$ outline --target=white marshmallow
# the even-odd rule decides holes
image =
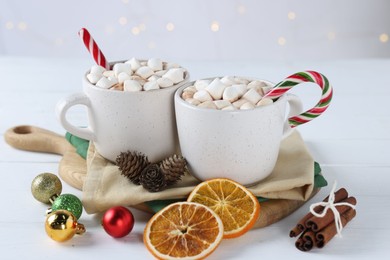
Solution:
[[[237,108],[240,108],[244,103],[248,102],[248,101],[244,99],[240,99],[232,103],[233,106]]]
[[[176,84],[184,80],[184,69],[182,68],[170,68],[163,76],[164,78],[168,78],[169,79],[175,84]]]
[[[238,90],[240,97],[244,95],[247,91],[247,85],[243,84],[234,84],[230,87],[235,88]]]
[[[159,71],[155,71],[155,75],[158,76],[162,77],[167,71],[168,70],[161,70]]]
[[[168,78],[160,77],[162,78],[157,79],[157,81],[158,85],[162,88],[166,88],[174,85],[174,83]]]
[[[228,111],[232,110],[236,110],[238,109],[234,106],[232,105],[228,105],[230,106],[227,106],[221,109],[222,110],[230,110]]]
[[[150,58],[147,63],[147,66],[151,68],[154,71],[159,71],[163,69],[163,64],[161,60],[156,58]]]
[[[215,101],[216,100],[221,99],[224,91],[226,87],[219,79],[220,78],[216,78],[204,89],[208,91]]]
[[[186,87],[183,91],[184,92],[191,92],[195,93],[197,91],[195,87],[193,86],[188,86],[190,87]]]
[[[143,66],[147,66],[147,61],[140,61],[141,68]]]
[[[136,59],[133,56],[133,58],[125,62],[126,64],[130,64],[131,66],[132,71],[134,72],[140,68],[141,66],[140,62]]]
[[[186,99],[186,103],[187,102],[191,104],[196,106],[200,104],[200,101],[196,99],[191,98],[187,98],[189,99]]]
[[[148,80],[149,81],[156,81],[161,77],[154,75],[153,75],[149,77]]]
[[[240,93],[239,89],[232,86],[228,86],[230,87],[226,87],[223,93],[223,100],[229,101],[230,102],[234,102],[239,99],[240,95]]]
[[[118,78],[118,82],[121,83],[122,83],[126,80],[132,79],[131,78],[131,76],[125,72],[121,72],[120,74],[119,72]]]
[[[201,90],[194,93],[193,98],[199,100],[200,102],[211,101],[212,101],[212,98],[210,94],[205,90]]]
[[[255,105],[257,106],[261,106],[268,105],[273,103],[273,100],[269,98],[263,98]]]
[[[89,82],[93,84],[95,84],[102,78],[102,74],[88,73],[90,74],[86,74],[88,75],[86,76]]]
[[[262,81],[256,80],[252,80],[254,81],[249,82],[247,86],[247,88],[254,88],[259,89],[257,88],[265,87],[266,85],[266,83]]]
[[[122,63],[117,63],[113,66],[113,70],[116,77],[118,77],[118,75],[122,72],[124,72],[130,75],[132,74],[131,64],[130,66],[130,64]]]
[[[234,84],[235,84],[234,79],[234,78],[230,76],[226,76],[222,78],[221,77],[221,82],[225,84],[226,86],[230,86]]]
[[[103,72],[103,76],[108,77],[106,78],[111,77],[115,77],[115,74],[113,70],[107,70]]]
[[[168,70],[174,68],[180,68],[180,65],[179,65],[175,63],[167,62],[169,63],[164,63],[163,65],[163,69],[166,70]]]
[[[98,65],[93,65],[90,70],[91,75],[92,74],[96,74],[99,75],[103,74],[104,70],[105,71],[107,70],[103,67]]]
[[[142,89],[142,87],[140,83],[136,80],[125,80],[124,83],[124,91],[128,91],[133,92],[141,91]]]
[[[247,100],[253,104],[256,104],[262,97],[256,90],[252,88],[253,89],[250,89],[241,97]]]
[[[231,102],[230,102],[226,100],[215,100],[214,103],[218,109],[222,109],[226,107],[231,105]]]
[[[266,85],[268,86],[263,87],[262,90],[265,96],[273,87],[271,86]]]
[[[194,92],[190,91],[183,91],[182,95],[181,96],[184,100],[191,99],[193,98],[194,94]]]
[[[155,81],[149,81],[151,82],[147,82],[143,85],[143,89],[146,91],[154,90],[159,89],[159,86],[157,82]]]
[[[235,84],[243,84],[248,85],[249,81],[249,80],[242,78],[238,77],[234,77],[233,82],[234,80]]]
[[[247,102],[243,104],[240,108],[241,110],[252,109],[256,107],[251,103],[251,102]]]
[[[136,72],[135,73],[141,77],[145,79],[149,78],[150,76],[154,74],[153,70],[150,68],[146,66],[141,66],[143,67],[138,68]]]
[[[206,101],[201,103],[197,106],[199,107],[206,108],[214,109],[217,109],[216,105],[212,102],[214,101]]]
[[[146,79],[143,78],[137,75],[132,75],[134,76],[130,76],[131,81],[132,80],[135,80],[139,82],[141,85],[142,86],[146,83]]]
[[[107,77],[102,77],[96,84],[96,86],[102,88],[107,89],[111,87],[117,83],[118,83],[117,79],[115,78],[110,78],[112,77],[106,78]]]
[[[194,86],[196,89],[197,90],[201,90],[206,88],[210,83],[210,81],[208,80],[196,80],[194,84]]]

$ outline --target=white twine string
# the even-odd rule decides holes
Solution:
[[[334,203],[335,197],[335,192],[337,184],[336,180],[333,185],[332,189],[329,195],[329,198],[327,202],[321,202],[315,203],[310,206],[310,212],[315,216],[320,218],[324,217],[328,210],[328,209],[332,210],[333,213],[335,218],[335,222],[337,233],[337,235],[341,237],[341,232],[343,228],[341,219],[340,214],[336,207],[337,206],[343,206],[343,205],[351,207],[354,210],[356,206],[352,204],[345,202]],[[323,213],[318,213],[313,209],[318,206],[323,206],[324,208],[322,212]]]

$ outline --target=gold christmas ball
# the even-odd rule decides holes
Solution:
[[[49,237],[58,242],[63,242],[68,240],[72,238],[76,234],[81,234],[85,232],[85,228],[83,224],[78,223],[76,218],[73,214],[66,210],[58,210],[51,213],[46,217],[45,226],[45,230]]]
[[[61,194],[62,190],[62,184],[60,180],[55,174],[49,173],[42,173],[35,177],[32,182],[31,187],[31,192],[35,199],[43,203],[49,204],[55,197]]]

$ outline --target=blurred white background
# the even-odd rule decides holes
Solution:
[[[54,57],[90,57],[77,34],[80,28],[87,27],[109,60],[116,60],[132,57],[159,57],[168,60],[269,60],[282,61],[363,58],[372,57],[390,58],[390,0],[280,0],[146,0],[61,0],[0,0],[0,55]]]

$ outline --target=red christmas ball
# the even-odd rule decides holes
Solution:
[[[129,234],[133,228],[134,224],[134,219],[133,215],[130,210],[124,207],[120,206],[116,206],[111,208],[104,213],[102,220],[102,225],[105,231],[111,236],[115,238],[120,238],[125,236]]]

